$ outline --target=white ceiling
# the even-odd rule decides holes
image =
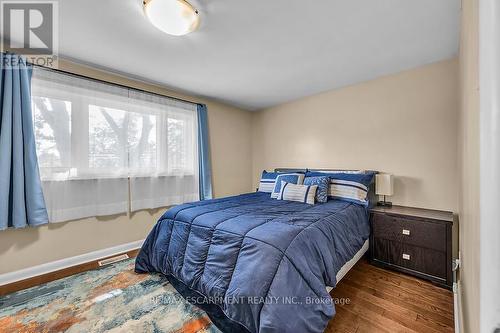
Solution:
[[[65,0],[59,2],[60,20],[60,39],[59,52],[61,56],[200,96],[209,97],[251,110],[260,109],[328,90],[364,81],[455,56],[458,50],[460,0],[194,0],[190,2],[200,10],[201,24],[197,31],[187,36],[175,37],[164,34],[152,26],[143,15],[141,0]]]

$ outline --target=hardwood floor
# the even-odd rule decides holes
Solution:
[[[363,258],[341,281],[331,294],[339,302],[336,306],[337,313],[328,326],[324,333],[343,332],[357,333],[368,332],[454,332],[453,306],[453,295],[451,291],[435,286],[428,282],[396,272],[385,270],[371,265]],[[339,303],[344,299],[344,304]]]
[[[0,296],[8,294],[17,291],[40,285],[45,283],[66,277],[77,274],[83,272],[99,268],[98,261],[106,259],[117,256],[123,254],[127,254],[131,258],[136,257],[140,249],[136,249],[116,254],[112,256],[102,258],[70,267],[22,280],[3,285],[0,286]]]
[[[348,273],[331,293],[332,297],[336,300],[336,314],[327,327],[324,333],[344,332],[348,333],[401,332],[423,332],[427,333],[446,332],[453,332],[453,297],[451,291],[435,286],[428,282],[396,272],[385,270],[368,264],[367,260],[361,259]],[[0,288],[0,295],[84,271],[95,268],[96,263],[92,262],[86,264],[73,267],[60,271],[18,282]],[[138,251],[129,251],[129,256],[134,257]],[[343,300],[350,302],[343,304],[339,302]]]

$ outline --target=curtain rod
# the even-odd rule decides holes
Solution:
[[[110,82],[105,80],[99,79],[85,75],[73,73],[65,70],[57,69],[36,64],[30,64],[34,67],[38,67],[44,69],[42,70],[47,70],[56,72],[68,75],[75,77],[82,78],[104,84],[117,86],[122,88],[129,89],[144,93],[163,97],[168,98],[187,103],[196,104],[202,104],[196,102],[180,98],[170,96],[138,88],[132,87],[122,84]]]

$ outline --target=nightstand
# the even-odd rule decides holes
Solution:
[[[372,230],[370,238],[370,260],[372,264],[385,268],[389,268],[425,279],[443,287],[452,288],[452,237],[453,213],[451,212],[396,206],[390,207],[375,207],[370,210],[370,219]]]

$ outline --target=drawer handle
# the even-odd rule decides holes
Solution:
[[[403,252],[402,257],[404,260],[410,260],[410,255],[408,254],[404,254]]]
[[[410,230],[406,229],[403,229],[402,232],[403,235],[408,235],[409,237],[410,233]]]

